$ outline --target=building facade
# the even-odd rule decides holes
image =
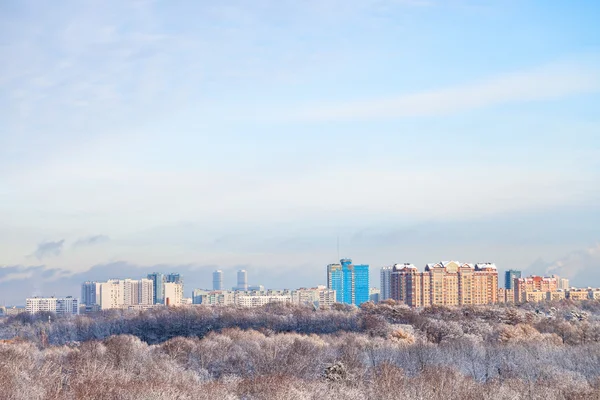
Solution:
[[[170,306],[177,306],[182,305],[183,299],[183,284],[174,282],[168,282],[164,284],[165,288],[165,305]]]
[[[213,283],[212,287],[214,291],[218,291],[223,290],[223,273],[221,270],[217,270],[213,272]]]
[[[87,281],[82,284],[81,295],[81,304],[88,306],[99,305],[100,303],[100,282],[91,281]]]
[[[505,271],[505,281],[504,288],[507,289],[514,290],[514,279],[522,278],[521,277],[522,273],[518,270],[511,270],[513,269]]]
[[[545,299],[547,292],[553,292],[557,291],[559,282],[556,277],[545,277],[533,275],[528,277],[514,279],[514,302],[519,303],[533,301],[532,299],[537,299],[538,295],[530,295],[530,293],[537,292],[543,293],[542,298]]]
[[[35,314],[41,312],[50,312],[55,313],[58,315],[79,315],[79,303],[78,299],[68,296],[64,298],[54,298],[56,297],[45,298],[35,297],[26,299],[26,311],[31,314]]]
[[[336,302],[336,294],[335,290],[329,289],[324,286],[319,286],[315,288],[302,288],[292,291],[292,302],[295,304],[307,305],[322,306],[330,306]]]
[[[336,295],[336,302],[343,303],[344,299],[343,280],[343,273],[341,264],[329,264],[327,267],[327,287],[330,289],[335,291]]]
[[[382,301],[391,298],[391,275],[393,271],[394,266],[383,266],[380,271],[380,301]]]
[[[156,272],[147,275],[147,279],[151,280],[153,283],[153,304],[164,304],[164,284],[166,281],[166,277],[161,273]]]
[[[100,309],[104,310],[109,309],[118,309],[130,306],[150,306],[155,304],[154,283],[154,279],[142,279],[138,280],[128,279],[118,280],[120,279],[112,279],[105,282],[98,282],[99,299],[98,304]]]
[[[182,276],[178,273],[170,273],[165,276],[165,282],[168,283],[177,283],[183,285],[183,280]]]
[[[369,265],[354,265],[351,259],[342,259],[339,264],[331,264],[327,266],[327,276],[328,288],[336,291],[336,300],[343,303],[359,305],[369,301]]]
[[[454,261],[445,261],[435,264],[427,264],[424,272],[420,272],[413,264],[397,264],[392,272],[391,287],[391,295],[394,300],[401,301],[412,307],[425,307],[435,305],[453,306],[458,305],[493,304],[498,302],[498,275],[496,266],[491,263],[465,264]]]
[[[239,270],[237,273],[237,285],[235,289],[235,290],[244,291],[248,290],[247,270]]]

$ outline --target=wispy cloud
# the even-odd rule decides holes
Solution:
[[[110,241],[109,237],[105,235],[94,235],[92,236],[84,237],[77,240],[73,245],[73,247],[82,247],[89,246],[106,243]]]
[[[49,241],[38,244],[37,249],[31,254],[40,260],[48,256],[58,256],[61,254],[65,240],[63,238],[62,240],[53,242]]]
[[[463,85],[383,98],[373,98],[335,104],[323,104],[318,107],[308,108],[293,116],[298,119],[316,121],[339,120],[362,120],[387,118],[417,117],[450,115],[471,110],[505,104],[550,100],[583,93],[594,93],[600,91],[600,70],[597,66],[584,63],[561,63],[525,71],[492,77],[483,81],[468,83]]]

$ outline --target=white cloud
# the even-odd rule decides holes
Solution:
[[[357,120],[410,117],[443,116],[503,104],[550,100],[583,93],[592,93],[600,91],[600,68],[594,63],[567,62],[554,64],[521,72],[492,77],[486,80],[469,83],[465,85],[382,98],[374,98],[335,104],[322,104],[317,107],[309,107],[291,115],[292,119],[317,121],[340,120]]]

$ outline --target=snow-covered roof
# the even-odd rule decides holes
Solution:
[[[496,265],[493,263],[478,263],[474,266],[477,268],[482,269],[486,268],[491,269],[497,269]]]
[[[402,264],[395,264],[394,267],[396,271],[407,269],[417,269],[413,264],[409,263],[406,263]]]
[[[441,263],[440,263],[444,268],[448,266],[449,264],[453,263],[457,265],[460,265],[460,262],[454,261],[441,261]]]

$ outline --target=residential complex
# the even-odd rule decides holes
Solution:
[[[496,266],[491,263],[470,264],[453,261],[445,261],[435,264],[427,264],[424,272],[420,272],[413,264],[395,264],[391,277],[391,296],[394,300],[401,301],[412,307],[421,307],[435,305],[444,305],[448,306],[461,305],[492,304],[497,302],[498,288],[498,275]]]
[[[79,315],[79,304],[78,299],[68,296],[63,298],[48,297],[50,298],[35,297],[26,299],[26,311],[31,314],[35,314],[39,312],[49,312],[61,315]]]
[[[244,307],[256,307],[271,303],[284,303],[313,305],[317,307],[322,306],[329,306],[336,302],[335,298],[336,294],[334,290],[330,290],[324,286],[320,286],[315,288],[302,288],[295,290],[264,290],[256,291],[252,290],[244,291],[210,291],[199,289],[193,290],[193,303],[212,306],[216,305],[225,306],[232,305]]]
[[[545,297],[547,292],[556,292],[558,289],[558,279],[554,277],[543,277],[535,275],[523,278],[514,278],[514,298],[515,302],[541,301]]]
[[[559,277],[557,274],[550,277],[545,277],[532,275],[524,278],[515,278],[513,281],[514,289],[514,302],[537,302],[547,300],[559,300],[567,298],[573,300],[596,299],[596,294],[599,289],[584,289],[570,288],[568,279]]]
[[[183,281],[179,274],[173,274],[165,275],[158,273],[148,274],[148,279],[111,279],[105,282],[84,282],[82,285],[82,303],[85,307],[87,311],[93,311],[111,309],[145,309],[153,306],[162,304],[171,305],[178,305],[182,304],[183,298]],[[159,294],[155,293],[155,287],[158,287]]]

